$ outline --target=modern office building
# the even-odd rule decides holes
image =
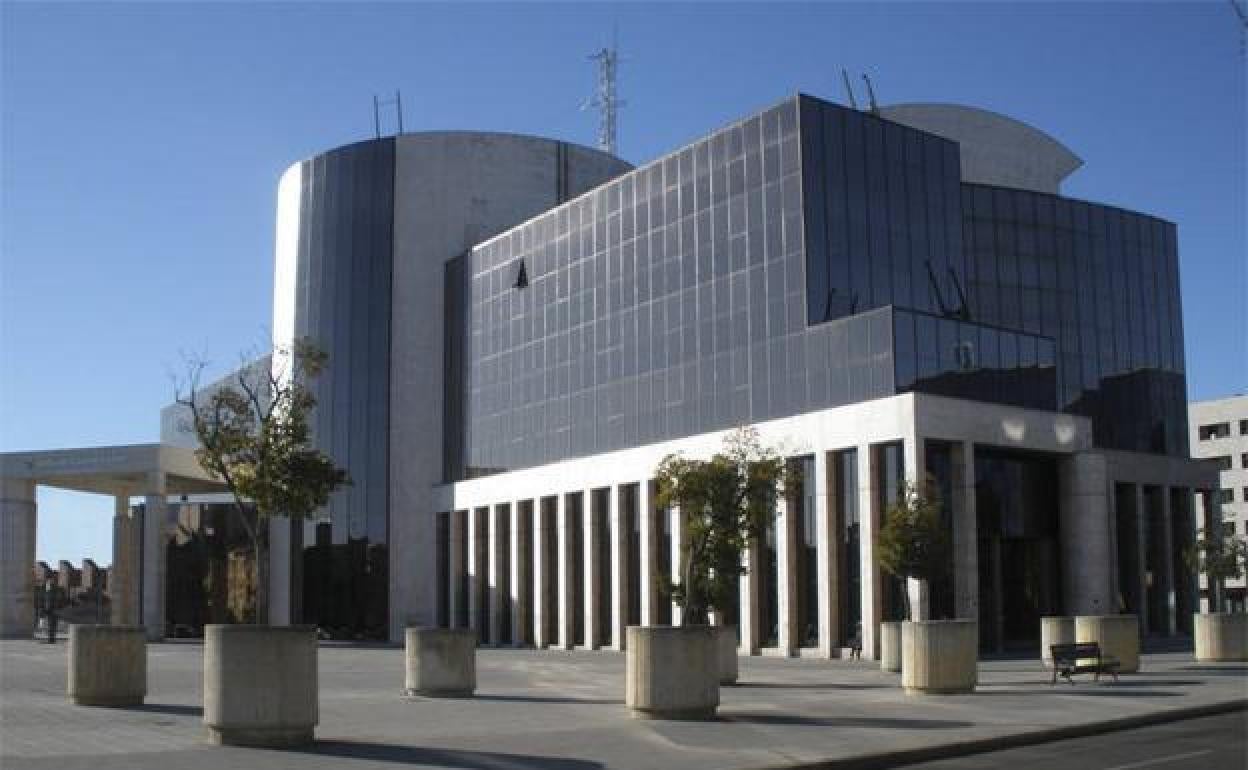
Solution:
[[[1225,398],[1194,402],[1189,405],[1190,443],[1193,457],[1214,462],[1219,472],[1219,485],[1218,494],[1222,515],[1221,525],[1223,533],[1243,537],[1248,536],[1248,396],[1237,395]],[[1227,598],[1242,611],[1246,603],[1245,580],[1241,578],[1227,583]]]
[[[408,133],[345,146],[293,165],[278,184],[274,343],[309,335],[330,353],[329,368],[317,381],[316,441],[347,469],[355,483],[335,495],[322,522],[271,524],[271,621],[315,623],[348,636],[399,639],[408,624],[473,626],[486,644],[620,648],[627,624],[672,622],[679,613],[658,591],[680,559],[679,510],[655,510],[652,477],[668,452],[710,455],[732,428],[749,423],[770,443],[783,443],[804,480],[778,506],[767,536],[752,548],[734,612],[744,653],[833,656],[859,636],[867,657],[877,654],[879,621],[900,615],[898,585],[879,570],[873,551],[883,514],[902,480],[932,480],[940,492],[954,549],[949,581],[931,588],[934,614],[977,618],[985,650],[1036,644],[1040,615],[1135,611],[1147,633],[1185,630],[1198,594],[1176,555],[1218,506],[1216,470],[1190,458],[1175,225],[1156,217],[1061,196],[1061,183],[1082,161],[1053,138],[1019,121],[968,106],[912,104],[864,112],[798,94],[638,168],[600,152],[548,139],[469,132]],[[211,486],[184,466],[185,446],[155,453],[144,496]],[[138,612],[156,635],[161,627],[161,566],[144,555]],[[163,516],[127,525],[155,544]],[[12,488],[25,494],[41,478],[31,474]]]

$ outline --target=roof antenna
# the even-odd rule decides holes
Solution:
[[[852,109],[858,109],[856,101],[847,72],[843,67],[842,69],[842,74],[844,85],[849,103]]]
[[[582,110],[594,107],[600,109],[600,121],[598,139],[598,149],[613,155],[617,155],[618,141],[617,137],[618,109],[626,105],[617,95],[618,51],[618,30],[613,27],[613,36],[610,49],[605,47],[590,55],[589,59],[598,61],[598,82],[595,94],[583,103]]]
[[[397,122],[398,134],[403,134],[403,117],[400,92],[396,89],[393,99],[379,100],[375,94],[373,98],[374,106],[374,115],[375,135],[379,140],[382,136],[381,131],[380,113],[381,107],[394,105]]]
[[[872,84],[867,74],[863,73],[862,78],[866,84],[869,100],[869,110],[871,114],[878,116],[880,113],[879,109],[873,89]]]

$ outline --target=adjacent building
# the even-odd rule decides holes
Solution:
[[[1189,405],[1190,441],[1193,457],[1211,461],[1216,465],[1219,475],[1218,496],[1222,514],[1221,531],[1225,534],[1248,538],[1248,395],[1238,395],[1225,398],[1194,402]],[[1227,582],[1227,599],[1242,611],[1245,606],[1245,580],[1241,579]]]

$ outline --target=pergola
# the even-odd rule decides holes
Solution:
[[[0,637],[30,637],[34,629],[33,578],[37,524],[36,489],[38,485],[115,497],[113,568],[110,577],[113,623],[145,625],[150,639],[161,639],[164,633],[165,542],[170,496],[219,494],[226,491],[224,485],[200,466],[191,448],[163,444],[138,444],[87,448],[1,453],[0,461]],[[142,512],[131,513],[130,498],[145,497]]]

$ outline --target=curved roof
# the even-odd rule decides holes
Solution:
[[[880,107],[880,115],[886,119],[958,142],[961,149],[962,181],[1058,194],[1063,179],[1083,165],[1083,161],[1067,147],[1048,134],[1023,122],[988,110],[961,105],[938,103],[909,103]]]

